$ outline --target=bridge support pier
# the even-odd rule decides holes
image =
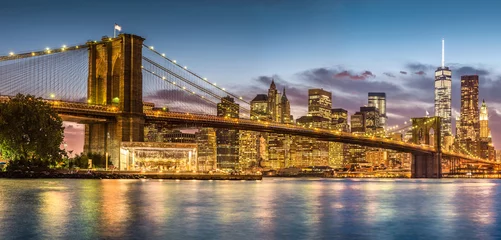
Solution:
[[[412,153],[412,159],[411,174],[412,178],[442,178],[441,157],[441,153],[428,154],[420,153]]]
[[[108,155],[109,160],[114,167],[124,171],[132,166],[127,166],[127,160],[120,157],[120,149],[122,142],[144,142],[144,118],[141,116],[135,116],[127,114],[118,116],[115,122],[97,123],[93,123],[85,125],[85,134],[84,153],[89,154],[87,153],[99,154],[104,156]]]

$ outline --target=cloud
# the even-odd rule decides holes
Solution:
[[[489,75],[490,73],[489,71],[485,69],[477,68],[470,66],[463,66],[459,67],[455,66],[457,67],[451,67],[451,70],[454,72],[452,73],[458,75],[456,76],[469,75],[477,75],[482,76]]]
[[[393,74],[388,72],[387,72],[383,73],[383,74],[389,77],[393,78],[397,77]]]
[[[365,71],[360,74],[354,74],[349,71],[345,70],[338,73],[335,73],[334,77],[337,78],[347,78],[353,80],[365,80],[369,78],[375,78],[376,76],[370,71]],[[318,72],[326,71],[326,69],[325,69],[319,68],[321,69],[317,69]]]
[[[424,76],[422,75],[426,75],[427,74],[423,71],[417,71],[419,72],[415,72],[414,74]]]
[[[407,75],[407,72],[405,71],[400,71],[400,75],[401,74]]]
[[[437,68],[430,64],[414,63],[407,63],[405,67],[411,71],[413,72],[417,72],[421,71],[426,72],[433,71]]]

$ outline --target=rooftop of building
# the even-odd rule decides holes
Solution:
[[[255,98],[251,101],[253,102],[264,101],[268,101],[268,96],[265,94],[257,94]]]
[[[386,97],[386,94],[383,92],[369,92],[368,95],[369,97],[373,96],[382,97]]]

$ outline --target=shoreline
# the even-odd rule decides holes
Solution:
[[[184,180],[250,180],[248,181],[257,180],[262,180],[262,175],[237,175],[215,174],[202,174],[180,173],[143,173],[121,172],[89,172],[83,171],[81,172],[72,173],[54,172],[0,172],[0,178],[17,179],[39,179],[43,178],[50,179],[161,179]]]

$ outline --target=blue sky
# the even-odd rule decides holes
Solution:
[[[446,38],[446,65],[453,66],[460,73],[468,74],[481,73],[480,99],[485,98],[491,110],[494,140],[501,148],[501,124],[497,109],[501,106],[501,97],[497,97],[496,90],[500,87],[498,66],[501,66],[501,32],[499,28],[501,3],[496,1],[462,1],[336,0],[290,1],[280,0],[203,0],[165,1],[84,1],[28,1],[4,1],[0,10],[0,56],[12,51],[17,52],[84,42],[88,40],[97,40],[106,35],[112,35],[114,22],[120,24],[124,32],[137,34],[146,38],[146,43],[161,52],[220,84],[244,92],[241,86],[253,87],[252,95],[265,90],[270,76],[278,79],[280,90],[284,85],[291,88],[293,111],[296,118],[305,113],[306,99],[302,100],[307,91],[306,87],[322,87],[334,93],[334,107],[346,107],[351,113],[367,101],[367,91],[387,91],[389,111],[391,115],[390,124],[397,124],[414,113],[432,109],[433,97],[429,98],[428,92],[433,89],[433,71],[440,63],[441,39]],[[334,76],[345,71],[354,76],[369,71],[372,75],[362,80],[368,84],[362,84],[346,77],[334,77],[328,81],[310,81],[319,68]],[[459,74],[453,73],[453,97],[454,107],[459,111]],[[414,74],[420,71],[424,74]]]

